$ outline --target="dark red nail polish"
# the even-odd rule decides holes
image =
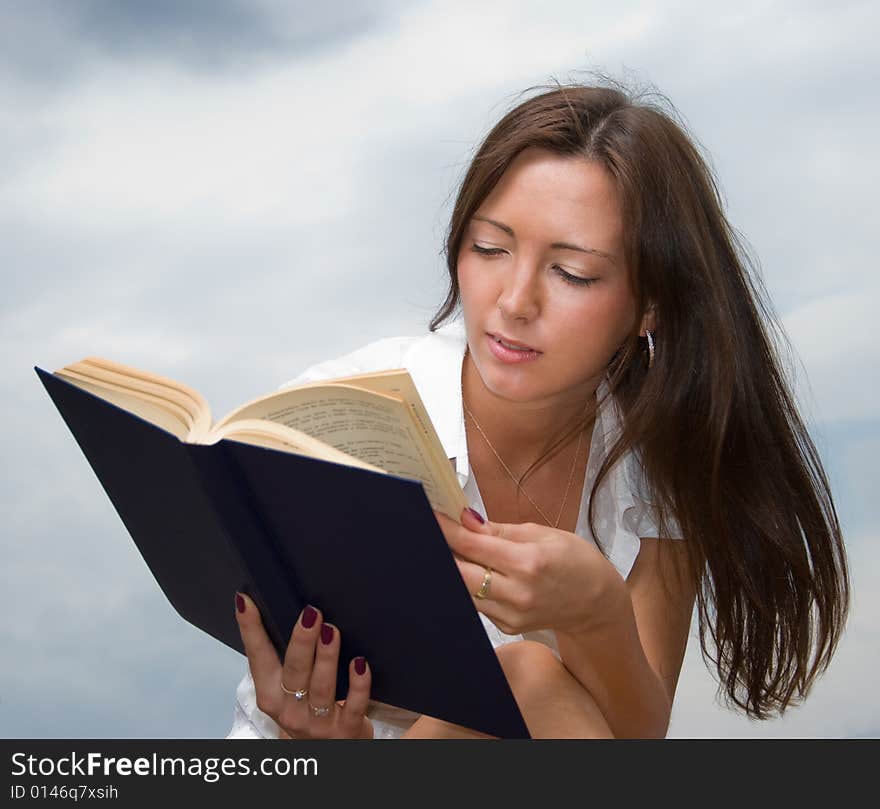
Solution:
[[[363,656],[355,658],[354,663],[355,670],[358,675],[363,675],[366,671],[366,660]]]
[[[317,618],[317,610],[309,604],[303,609],[302,620],[302,625],[306,628],[310,628],[314,625]]]
[[[485,520],[477,511],[472,508],[468,507],[467,511],[476,519],[482,524],[485,524]]]
[[[332,626],[328,624],[324,624],[321,629],[321,640],[323,644],[328,645],[332,642],[334,633]]]
[[[240,593],[235,593],[235,600],[237,611],[242,614],[246,608],[246,603],[243,597]]]

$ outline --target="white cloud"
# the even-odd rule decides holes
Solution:
[[[75,221],[85,226],[104,227],[140,221],[184,225],[199,219],[250,222],[266,216],[291,223],[315,222],[347,212],[351,206],[355,131],[331,105],[310,104],[295,71],[237,85],[216,84],[160,64],[149,70],[121,71],[96,77],[94,81],[65,96],[44,119],[43,126],[61,133],[47,160],[35,161],[0,198],[5,210],[29,210],[51,221]],[[332,146],[328,145],[328,128],[336,132]]]
[[[783,325],[803,363],[806,372],[798,376],[798,395],[806,412],[812,412],[815,421],[880,420],[880,360],[877,349],[878,342],[875,313],[880,287],[873,285],[865,288],[832,293],[801,305],[784,318]]]
[[[367,144],[416,129],[421,137],[434,118],[446,118],[477,93],[483,110],[487,88],[509,88],[548,80],[562,65],[580,65],[591,42],[613,49],[642,38],[652,15],[640,6],[612,14],[569,12],[577,21],[591,20],[587,39],[576,26],[561,26],[526,4],[515,14],[507,4],[446,2],[414,6],[394,27],[369,31],[337,50],[241,76],[192,73],[173,62],[97,62],[81,82],[47,105],[28,108],[28,128],[46,133],[49,145],[17,168],[16,182],[0,187],[0,211],[28,211],[44,219],[104,228],[140,221],[184,225],[200,220],[233,226],[266,220],[281,224],[309,224],[350,215],[354,205],[353,180]],[[9,124],[21,128],[21,122],[8,110]]]

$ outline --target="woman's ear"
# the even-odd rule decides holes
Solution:
[[[650,303],[642,319],[640,327],[640,336],[646,336],[646,330],[650,330],[653,333],[656,329],[656,306]]]

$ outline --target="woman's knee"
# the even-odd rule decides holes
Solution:
[[[548,646],[532,641],[517,641],[497,648],[496,653],[525,720],[534,738],[614,738],[611,730],[591,694],[576,680]]]
[[[515,696],[519,699],[544,690],[564,670],[564,666],[547,645],[535,641],[523,640],[502,645],[496,649],[497,656],[507,679]]]

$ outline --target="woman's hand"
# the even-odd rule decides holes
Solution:
[[[623,580],[594,544],[573,533],[533,523],[509,524],[482,521],[475,511],[464,509],[460,525],[436,510],[435,515],[455,557],[458,568],[472,596],[480,590],[487,567],[492,571],[486,597],[474,599],[476,608],[483,613],[505,634],[517,634],[538,629],[552,629],[570,632],[591,631],[604,623],[605,616],[613,613]]]
[[[373,723],[365,715],[369,700],[371,674],[364,658],[354,658],[349,665],[349,690],[346,700],[336,702],[335,697],[340,640],[339,630],[331,624],[325,623],[319,610],[308,605],[302,612],[293,630],[282,664],[264,629],[258,608],[248,596],[236,592],[236,615],[254,683],[258,708],[276,722],[281,730],[278,738],[373,738]]]

